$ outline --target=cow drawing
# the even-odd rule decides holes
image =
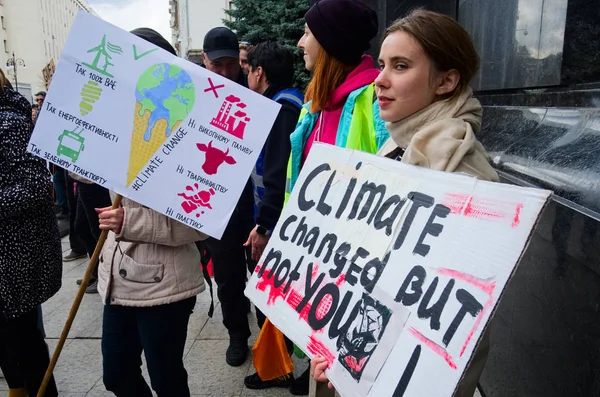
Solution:
[[[197,147],[200,151],[205,152],[205,160],[202,166],[203,171],[208,175],[213,175],[217,173],[220,165],[224,163],[231,164],[236,164],[235,159],[229,155],[229,147],[225,152],[217,148],[212,146],[212,141],[210,141],[208,145],[198,143]]]

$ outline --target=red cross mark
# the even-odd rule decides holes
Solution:
[[[217,99],[219,97],[217,91],[217,90],[225,87],[225,85],[223,84],[215,86],[211,78],[208,78],[208,81],[210,85],[210,87],[204,90],[204,92],[208,92],[212,91],[214,94]]]

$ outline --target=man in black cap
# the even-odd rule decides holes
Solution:
[[[223,323],[229,332],[230,343],[226,353],[226,362],[232,366],[242,366],[246,360],[248,353],[248,340],[251,334],[247,317],[248,302],[244,292],[249,268],[253,270],[257,263],[251,260],[251,248],[243,246],[255,225],[254,218],[254,199],[252,185],[249,179],[245,187],[221,239],[210,238],[205,242],[213,261],[213,268],[215,281],[218,287],[217,294],[220,302],[223,315]],[[204,63],[207,69],[247,88],[247,77],[243,72],[239,60],[239,43],[235,33],[224,27],[217,27],[207,33],[204,40],[203,57]]]
[[[239,59],[240,55],[238,40],[236,34],[226,27],[218,27],[210,30],[206,35],[204,39],[203,52],[203,60],[207,69],[247,88],[247,79],[241,68]]]

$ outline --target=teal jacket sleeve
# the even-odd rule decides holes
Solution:
[[[375,134],[377,145],[378,151],[388,139],[390,135],[385,125],[385,121],[382,120],[380,116],[380,108],[376,99],[373,104],[373,112],[375,128]]]

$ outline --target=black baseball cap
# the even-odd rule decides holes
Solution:
[[[203,51],[211,61],[224,57],[239,58],[239,46],[237,37],[235,33],[226,27],[218,27],[210,30],[206,35],[204,39]]]

